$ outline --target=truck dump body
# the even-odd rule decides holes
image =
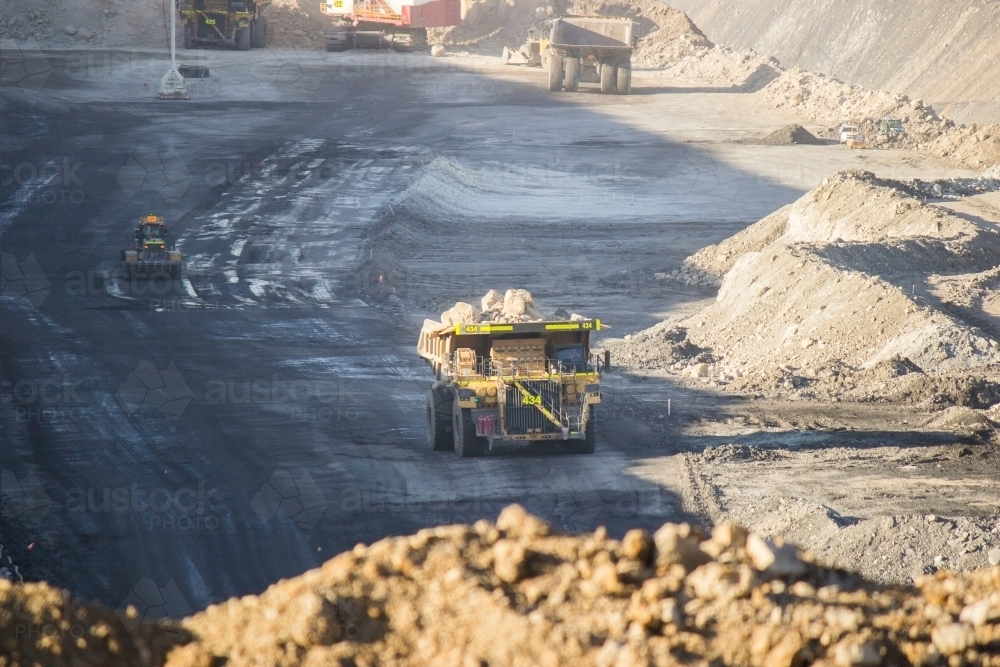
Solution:
[[[447,423],[440,413],[446,413],[454,419],[451,431],[458,449],[465,421],[467,444],[487,449],[497,442],[580,441],[581,451],[593,451],[595,425],[591,407],[599,403],[602,360],[590,355],[590,335],[601,328],[600,320],[581,320],[569,322],[548,322],[444,325],[427,320],[418,340],[418,352],[433,367],[437,381],[429,399],[429,433],[434,432],[435,424],[447,430]],[[435,449],[449,448],[447,438],[439,435]]]
[[[568,50],[595,50],[632,51],[632,20],[584,17],[559,17],[552,22],[549,42],[553,47]]]

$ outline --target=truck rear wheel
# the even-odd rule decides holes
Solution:
[[[429,448],[435,451],[449,451],[454,449],[455,445],[450,417],[452,413],[452,400],[443,391],[431,389],[427,393],[426,420],[427,432],[427,443]]]
[[[565,76],[564,69],[564,56],[553,54],[549,59],[548,78],[549,90],[552,92],[557,92],[561,90]]]
[[[471,408],[456,408],[454,412],[454,422],[453,426],[454,436],[454,448],[459,457],[465,458],[481,456],[488,451],[488,442],[486,438],[476,436],[476,428],[472,418]]]
[[[567,58],[565,61],[565,74],[564,79],[566,92],[576,92],[579,86],[581,67],[581,63],[579,58]]]
[[[613,94],[615,91],[616,77],[617,68],[611,63],[601,63],[600,68],[600,88],[602,94]]]
[[[236,32],[236,48],[240,51],[246,51],[250,50],[251,44],[250,38],[251,36],[249,27],[245,29],[238,29]]]
[[[620,64],[616,69],[616,92],[621,95],[626,95],[630,94],[631,86],[631,64],[629,60]]]
[[[566,440],[564,444],[568,452],[574,454],[590,454],[594,453],[596,446],[596,422],[592,409],[588,407],[589,413],[587,423],[585,427],[584,440]]]

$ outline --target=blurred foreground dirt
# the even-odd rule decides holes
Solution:
[[[15,585],[0,580],[1,665],[167,665],[171,667],[221,665],[601,665],[612,666],[692,664],[735,665],[1000,665],[1000,568],[958,575],[945,572],[919,579],[914,587],[882,587],[844,571],[827,568],[793,546],[765,540],[731,524],[718,526],[709,537],[686,525],[666,524],[653,535],[633,529],[620,541],[608,538],[603,528],[577,537],[557,533],[543,521],[512,504],[495,521],[424,529],[410,537],[391,538],[344,553],[302,576],[273,585],[261,595],[232,599],[175,624],[135,624],[135,609],[118,614],[84,604],[44,585]]]

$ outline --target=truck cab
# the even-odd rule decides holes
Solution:
[[[845,123],[840,126],[839,137],[840,144],[846,144],[850,138],[862,133],[859,125],[850,123]]]

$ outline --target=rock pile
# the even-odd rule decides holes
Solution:
[[[792,145],[796,144],[817,145],[827,143],[816,137],[805,128],[800,125],[792,124],[779,129],[770,134],[760,142],[765,145]]]
[[[191,636],[180,628],[139,623],[139,613],[133,608],[126,609],[121,616],[111,611],[73,599],[67,592],[52,588],[45,584],[15,584],[0,577],[0,665],[7,667],[33,667],[40,664],[49,667],[74,667],[78,665],[98,665],[110,667],[158,666],[165,664],[167,654],[176,644],[190,642]]]
[[[536,305],[530,292],[523,289],[509,289],[502,296],[497,290],[491,290],[481,299],[481,308],[465,302],[459,302],[441,315],[441,322],[448,325],[459,324],[471,324],[483,322],[504,323],[529,322],[541,322],[550,318]]]
[[[308,5],[298,0],[277,0],[264,11],[268,22],[269,44],[276,47],[289,47],[313,49],[321,49],[325,47],[325,32],[330,27],[332,20],[323,16],[316,11],[312,4]],[[309,11],[303,8],[308,7]]]
[[[713,45],[685,13],[657,0],[626,1],[620,0],[601,0],[597,1],[577,0],[571,9],[573,14],[619,16],[631,18],[635,22],[634,34],[636,45],[633,55],[633,63],[641,67],[660,68]]]
[[[864,171],[838,173],[802,198],[725,241],[705,248],[685,261],[695,269],[724,277],[716,302],[690,319],[663,323],[627,339],[605,341],[619,365],[691,373],[691,365],[715,363],[707,369],[698,365],[698,376],[744,392],[831,400],[911,400],[985,408],[1000,398],[1000,388],[994,379],[1000,359],[1000,343],[976,325],[983,317],[981,302],[998,279],[995,260],[1000,252],[1000,239],[991,227],[912,197],[903,184],[882,180]]]
[[[343,553],[316,570],[276,584],[258,596],[231,599],[184,620],[168,654],[162,642],[167,628],[147,627],[146,654],[134,653],[139,634],[124,635],[114,614],[75,602],[43,586],[13,586],[0,582],[0,625],[9,630],[22,604],[33,619],[84,623],[86,639],[13,642],[18,657],[6,664],[118,664],[184,667],[212,665],[415,665],[443,664],[631,666],[688,663],[779,667],[795,665],[1000,665],[995,649],[1000,634],[1000,568],[959,575],[943,572],[919,579],[914,587],[877,586],[845,571],[825,567],[781,539],[768,540],[732,524],[720,525],[709,536],[687,525],[666,524],[653,535],[633,529],[620,540],[610,539],[603,528],[580,536],[564,535],[516,505],[505,508],[496,521],[425,529],[410,537],[390,538]]]

